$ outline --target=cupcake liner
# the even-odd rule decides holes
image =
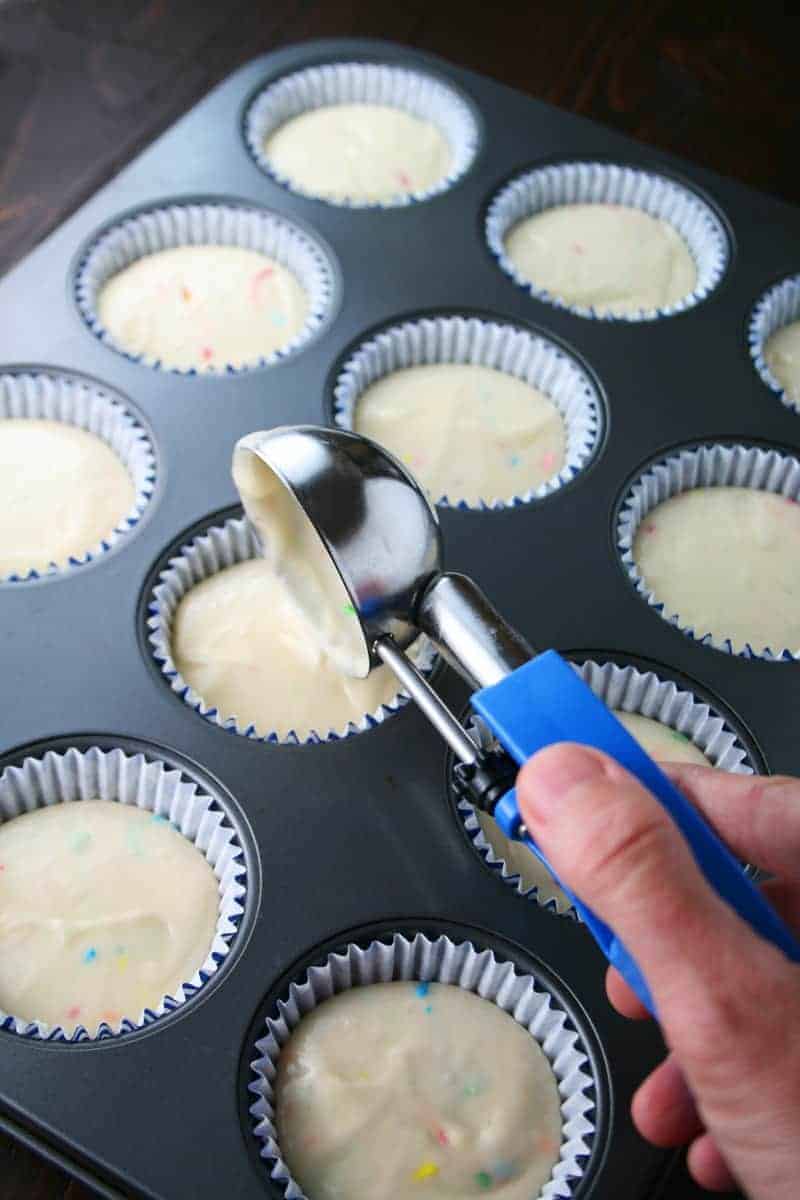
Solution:
[[[517,327],[458,315],[423,318],[387,328],[357,348],[340,371],[334,387],[334,419],[339,426],[352,431],[358,399],[371,384],[397,370],[413,366],[446,363],[479,365],[497,369],[534,387],[550,399],[560,413],[566,428],[566,460],[561,470],[537,488],[524,491],[507,498],[486,497],[478,504],[438,496],[435,503],[458,508],[496,509],[530,502],[557,490],[584,469],[599,447],[603,426],[603,407],[597,387],[576,359],[549,339]]]
[[[700,302],[717,286],[727,266],[730,254],[728,239],[722,222],[711,207],[693,191],[669,178],[632,167],[601,162],[571,162],[539,167],[511,181],[492,200],[487,213],[485,233],[489,247],[504,271],[535,297],[580,316],[611,321],[637,321],[652,320],[687,310]],[[675,304],[662,308],[625,314],[597,313],[594,308],[572,305],[557,298],[524,277],[506,254],[504,240],[507,233],[522,220],[547,209],[577,203],[617,204],[637,208],[653,217],[668,222],[684,240],[695,262],[698,277],[694,290]]]
[[[641,577],[633,557],[633,545],[638,528],[648,513],[665,500],[696,487],[721,486],[746,487],[778,494],[793,500],[800,500],[800,460],[778,451],[740,445],[728,446],[709,444],[692,449],[681,450],[648,467],[632,486],[623,500],[618,517],[617,543],[623,566],[637,591],[658,614],[692,640],[730,654],[748,658],[762,658],[768,661],[790,661],[800,658],[800,648],[753,648],[748,644],[738,650],[730,639],[684,625],[678,613],[670,613]]]
[[[135,494],[133,505],[101,542],[88,548],[80,557],[71,556],[67,564],[52,564],[44,571],[32,568],[24,575],[13,572],[3,576],[0,582],[15,582],[60,574],[72,568],[90,563],[113,547],[139,523],[155,486],[155,455],[149,436],[127,408],[122,398],[109,388],[70,373],[30,371],[0,373],[0,419],[42,419],[58,421],[81,428],[98,437],[112,449],[132,478]]]
[[[785,326],[800,319],[800,274],[779,282],[760,297],[753,310],[748,329],[749,348],[756,370],[765,384],[778,395],[782,404],[800,413],[800,390],[794,395],[787,391],[770,369],[764,357],[764,349],[770,336]]]
[[[266,1033],[254,1044],[259,1057],[251,1064],[255,1079],[248,1088],[256,1098],[250,1109],[263,1158],[271,1163],[270,1177],[284,1187],[287,1200],[306,1200],[282,1157],[275,1123],[274,1084],[280,1052],[303,1017],[328,998],[350,988],[395,980],[434,981],[458,986],[496,1004],[530,1032],[545,1054],[558,1081],[563,1119],[561,1154],[549,1180],[539,1194],[539,1200],[571,1196],[586,1171],[594,1140],[594,1099],[588,1094],[594,1085],[589,1056],[578,1033],[570,1026],[568,1016],[543,981],[519,973],[511,962],[498,960],[490,949],[479,950],[469,942],[457,942],[444,935],[432,940],[419,932],[411,940],[396,932],[389,941],[374,941],[364,948],[352,943],[342,952],[329,954],[323,964],[310,967],[300,982],[292,982],[285,998],[278,1001],[276,1015],[266,1020]]]
[[[423,72],[376,63],[345,62],[310,67],[283,77],[268,86],[255,97],[245,115],[244,134],[247,147],[258,166],[291,191],[336,205],[354,208],[395,207],[427,199],[448,189],[468,171],[476,155],[479,142],[478,126],[471,107],[454,88]],[[304,112],[325,106],[361,103],[397,108],[435,125],[450,146],[452,160],[449,172],[430,188],[380,201],[366,201],[355,199],[336,200],[303,190],[275,169],[264,149],[265,140],[281,125]]]
[[[579,664],[571,664],[598,697],[610,708],[651,718],[685,736],[706,755],[717,768],[739,774],[754,774],[754,766],[746,748],[725,718],[691,692],[668,680],[662,680],[654,672],[642,672],[631,665],[622,666],[612,662],[600,664],[591,659]],[[564,904],[561,891],[550,893],[540,887],[527,887],[520,876],[492,847],[485,835],[473,805],[463,797],[457,797],[457,810],[476,849],[487,864],[520,895],[553,912],[581,920],[571,903]],[[484,722],[474,715],[470,717],[471,733],[483,750],[497,744]]]
[[[229,953],[244,911],[243,904],[246,891],[246,871],[239,839],[215,800],[174,768],[140,754],[130,755],[117,748],[106,752],[94,746],[84,753],[72,747],[63,753],[48,751],[40,758],[28,757],[18,766],[10,766],[0,773],[0,822],[50,805],[96,799],[109,800],[142,808],[166,819],[204,855],[219,882],[219,909],[215,938],[204,962],[192,978],[184,982],[173,995],[164,996],[155,1009],[146,1009],[138,1015],[130,1014],[114,1025],[102,1023],[94,1035],[81,1026],[69,1035],[59,1026],[52,1027],[40,1021],[30,1022],[0,1011],[0,1028],[31,1038],[70,1043],[104,1039],[145,1027],[189,1001],[218,970]]]
[[[304,346],[322,326],[331,310],[334,292],[334,270],[328,254],[312,235],[279,214],[244,205],[208,203],[200,204],[173,204],[140,212],[121,220],[94,240],[83,253],[75,277],[75,298],[81,314],[92,333],[107,345],[130,360],[171,373],[191,376],[201,374],[196,368],[164,368],[158,360],[142,355],[135,355],[119,344],[102,324],[96,310],[97,298],[105,282],[135,261],[155,252],[188,245],[225,245],[256,251],[268,256],[292,273],[308,295],[309,311],[304,327],[284,346],[250,364],[203,371],[201,375],[238,374],[271,365]]]
[[[300,745],[339,740],[374,727],[405,705],[409,696],[400,690],[390,704],[383,704],[377,711],[363,715],[358,722],[350,722],[345,728],[314,731],[304,738],[292,730],[284,737],[273,731],[262,735],[251,725],[241,726],[235,715],[224,717],[215,707],[207,705],[201,696],[182,678],[171,656],[171,625],[176,610],[181,600],[193,586],[227,567],[260,556],[261,550],[257,534],[247,517],[227,519],[223,525],[211,527],[184,546],[160,573],[149,607],[148,636],[154,656],[171,688],[192,708],[207,720],[231,732],[257,741]],[[421,639],[409,652],[419,670],[428,673],[433,667],[436,655],[428,639]]]

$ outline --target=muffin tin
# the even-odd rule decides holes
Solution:
[[[170,554],[199,532],[238,513],[230,471],[231,446],[245,432],[285,423],[334,423],[334,389],[340,368],[358,345],[385,327],[426,314],[462,314],[531,329],[566,347],[596,378],[604,406],[603,439],[589,465],[548,497],[490,511],[440,507],[448,568],[469,572],[534,645],[651,670],[723,709],[760,768],[800,772],[794,716],[800,664],[734,657],[691,640],[648,607],[626,575],[615,540],[620,504],[646,465],[678,447],[717,442],[768,446],[800,454],[800,422],[759,377],[746,345],[750,313],[768,287],[798,270],[799,211],[434,58],[380,42],[326,41],[296,46],[256,59],[230,77],[80,209],[0,283],[2,369],[76,373],[112,389],[141,424],[156,453],[154,490],[135,529],[82,568],[0,586],[4,703],[0,770],[31,755],[74,747],[141,751],[175,766],[219,804],[239,837],[249,878],[245,910],[224,967],[193,998],[142,1029],[73,1046],[0,1031],[0,1124],[109,1195],[130,1194],[162,1199],[283,1196],[253,1135],[251,1065],[275,1002],[304,969],[336,947],[402,932],[467,939],[549,982],[576,1026],[592,1043],[600,1149],[573,1194],[607,1199],[653,1195],[672,1159],[639,1140],[627,1114],[632,1091],[664,1051],[653,1025],[628,1023],[611,1011],[603,993],[604,961],[583,928],[518,897],[474,852],[448,792],[445,748],[411,704],[364,732],[315,745],[276,745],[243,738],[204,719],[171,691],[152,653],[147,626],[153,588]],[[238,374],[190,375],[154,370],[117,352],[88,328],[75,297],[76,280],[87,246],[131,212],[204,201],[264,208],[310,232],[334,264],[330,311],[314,337],[278,363]],[[699,193],[720,216],[731,246],[725,276],[704,300],[685,312],[642,323],[597,321],[541,301],[505,275],[487,245],[484,228],[489,204],[506,183],[536,166],[568,161],[619,162],[675,179]],[[244,119],[253,96],[282,75],[311,65],[359,60],[408,66],[451,83],[476,113],[480,142],[472,167],[445,192],[395,208],[349,209],[294,194],[258,167],[244,142]],[[433,681],[456,712],[466,704],[465,685],[440,666]]]

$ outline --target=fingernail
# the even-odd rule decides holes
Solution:
[[[579,784],[603,778],[605,774],[603,760],[593,751],[577,744],[559,744],[540,751],[526,764],[521,782],[522,806],[528,821],[533,820],[544,823],[557,813],[568,793]]]

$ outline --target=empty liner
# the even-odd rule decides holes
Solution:
[[[563,419],[566,431],[566,450],[563,468],[539,486],[507,497],[486,496],[478,505],[444,495],[432,498],[437,504],[461,508],[494,509],[522,504],[549,494],[574,478],[591,460],[600,444],[603,428],[603,408],[598,388],[577,360],[551,340],[518,327],[458,315],[423,318],[404,322],[376,334],[353,352],[340,372],[334,387],[334,418],[343,429],[353,430],[358,399],[372,384],[398,370],[409,367],[444,363],[477,365],[495,369],[533,386],[553,403]]]
[[[352,943],[342,952],[329,954],[324,963],[310,967],[302,979],[290,985],[287,995],[277,1003],[275,1015],[267,1019],[264,1035],[256,1042],[250,1091],[256,1098],[250,1109],[262,1157],[270,1164],[270,1178],[284,1187],[287,1200],[309,1200],[294,1181],[282,1156],[275,1123],[274,1086],[280,1052],[304,1017],[326,999],[351,988],[395,980],[421,980],[459,986],[496,1004],[530,1032],[545,1054],[556,1077],[561,1098],[562,1136],[560,1155],[549,1180],[539,1194],[539,1200],[571,1196],[586,1173],[595,1135],[594,1101],[590,1093],[594,1082],[589,1055],[559,1002],[542,980],[520,973],[511,962],[499,960],[490,948],[479,950],[472,944],[442,935],[433,940],[418,932],[411,940],[397,932],[388,941],[373,941],[364,948]]]
[[[238,374],[274,364],[304,346],[323,325],[333,306],[335,273],[327,252],[311,234],[281,215],[251,206],[213,203],[175,204],[154,208],[125,218],[94,239],[82,256],[75,277],[75,298],[82,317],[96,337],[130,360],[181,375]],[[196,368],[163,367],[158,359],[132,353],[118,343],[100,321],[96,306],[102,286],[126,267],[148,255],[180,246],[232,246],[264,254],[292,273],[308,297],[308,314],[303,328],[285,345],[245,365],[227,365],[201,372]]]
[[[220,968],[231,949],[242,916],[246,887],[246,870],[238,838],[214,799],[168,764],[139,754],[129,755],[118,748],[108,751],[93,747],[84,753],[72,747],[63,753],[48,751],[41,758],[27,757],[20,766],[8,766],[0,775],[0,821],[4,822],[49,805],[98,799],[136,806],[168,820],[206,858],[219,883],[219,907],[215,936],[207,957],[193,977],[182,984],[173,995],[164,996],[155,1008],[129,1014],[114,1025],[103,1022],[94,1033],[80,1026],[70,1033],[34,1020],[30,1022],[0,1011],[0,1028],[28,1037],[69,1043],[108,1038],[146,1027],[189,1001]]]
[[[710,444],[691,449],[681,450],[648,467],[631,487],[623,500],[618,518],[617,541],[623,567],[640,595],[663,618],[691,639],[724,652],[748,658],[762,658],[769,661],[791,661],[800,657],[800,648],[736,646],[730,638],[686,625],[679,614],[671,612],[649,587],[639,571],[633,556],[633,546],[638,529],[649,512],[671,497],[698,487],[724,486],[749,488],[770,492],[796,501],[800,500],[800,460],[779,451],[741,445],[728,446]]]
[[[763,381],[773,392],[777,393],[782,403],[795,411],[800,413],[800,389],[787,389],[775,376],[767,363],[764,352],[770,337],[785,326],[800,320],[800,274],[783,280],[767,291],[757,302],[751,315],[748,330],[748,340],[751,356],[757,371]]]
[[[5,576],[4,581],[19,581],[60,574],[69,569],[90,563],[115,546],[138,525],[155,487],[155,455],[148,435],[127,408],[122,398],[109,388],[71,373],[33,371],[0,373],[0,419],[34,419],[58,421],[81,428],[98,437],[112,449],[132,479],[135,493],[133,505],[99,543],[88,548],[80,557],[72,556],[66,564],[53,564],[45,571],[31,569],[24,575],[14,572]]]
[[[261,550],[256,532],[246,517],[227,519],[222,526],[213,526],[183,547],[161,572],[149,605],[148,634],[154,656],[171,688],[192,708],[207,720],[229,731],[252,739],[271,743],[310,744],[340,739],[372,728],[400,709],[409,698],[400,690],[389,704],[383,704],[375,712],[364,714],[356,723],[350,722],[345,728],[314,731],[304,738],[292,731],[283,737],[274,731],[261,735],[253,725],[241,725],[234,714],[225,718],[215,707],[208,704],[180,675],[171,656],[171,625],[180,601],[194,585],[228,567],[260,556]],[[427,673],[433,668],[435,653],[427,639],[420,639],[410,653],[419,669]]]
[[[730,255],[728,239],[722,222],[712,208],[692,190],[667,177],[628,166],[598,162],[569,162],[536,168],[516,178],[502,188],[491,201],[486,218],[485,236],[489,247],[506,273],[533,296],[584,317],[606,320],[645,321],[673,315],[695,306],[713,291],[724,274]],[[568,304],[524,277],[506,253],[505,237],[519,222],[551,208],[586,203],[616,204],[636,208],[671,225],[683,239],[694,261],[697,275],[694,289],[679,301],[663,308],[645,309],[626,314],[598,313],[594,308]]]
[[[345,62],[313,66],[285,76],[270,84],[254,98],[245,116],[245,141],[257,165],[290,190],[334,204],[353,208],[394,207],[425,200],[446,190],[465,174],[472,164],[479,144],[478,126],[471,107],[453,87],[423,72],[376,63]],[[384,201],[360,200],[356,198],[336,199],[304,191],[276,169],[265,151],[265,142],[281,125],[307,111],[339,104],[371,104],[395,108],[435,125],[450,147],[451,161],[448,172],[430,188],[416,192],[400,194]]]
[[[697,746],[717,768],[739,774],[753,774],[754,767],[746,749],[734,730],[722,716],[688,690],[651,672],[642,672],[630,665],[622,666],[611,662],[603,664],[588,660],[581,664],[571,664],[598,697],[611,709],[638,714],[658,721]],[[580,919],[570,901],[553,880],[551,888],[546,885],[528,886],[514,866],[495,851],[484,833],[474,807],[468,800],[458,797],[457,809],[474,846],[488,866],[520,895],[553,912]],[[472,734],[486,750],[496,744],[488,728],[480,718],[472,716],[470,720]],[[537,877],[547,870],[530,854]]]

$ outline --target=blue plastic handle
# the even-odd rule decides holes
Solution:
[[[580,742],[608,753],[636,777],[660,801],[684,835],[703,874],[715,890],[757,933],[780,948],[791,960],[800,961],[800,944],[716,834],[581,678],[555,651],[546,651],[496,684],[473,694],[472,706],[519,765],[545,746],[562,741]],[[655,1010],[650,990],[634,959],[614,932],[564,886],[564,890],[611,964],[615,966],[652,1014]],[[551,866],[529,836],[519,837],[521,821],[513,789],[498,802],[493,817],[507,836],[525,843],[553,874]]]

